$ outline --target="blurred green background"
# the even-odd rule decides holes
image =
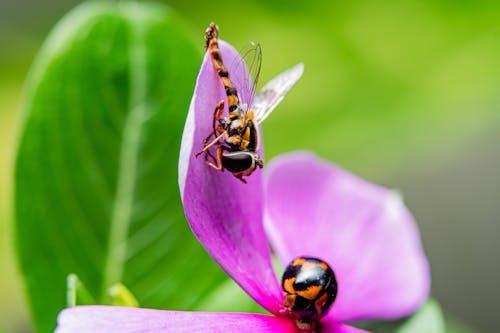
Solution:
[[[498,261],[500,225],[500,2],[464,1],[356,1],[343,3],[318,1],[209,1],[165,1],[191,24],[193,36],[199,35],[201,50],[204,30],[211,20],[219,25],[222,37],[240,49],[250,40],[259,40],[263,49],[261,84],[299,61],[306,65],[304,77],[264,126],[267,159],[289,150],[308,149],[373,181],[400,189],[419,223],[433,273],[433,293],[448,313],[482,332],[496,332],[498,310],[500,306],[500,265]],[[32,332],[12,248],[11,205],[12,170],[20,118],[22,85],[33,57],[54,24],[79,1],[0,0],[0,296],[0,332]]]

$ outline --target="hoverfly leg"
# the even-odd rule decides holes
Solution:
[[[213,131],[206,137],[204,141],[204,145],[206,146],[210,140],[212,136],[216,136],[218,132],[220,134],[225,130],[219,125],[220,126],[215,125],[221,120],[222,114],[224,110],[224,100],[221,100],[217,105],[214,111],[213,116]]]
[[[207,150],[215,144],[218,144],[220,139],[224,137],[227,133],[228,132],[224,131],[211,142],[207,144],[205,144],[204,149],[199,152],[195,154],[195,157],[197,157],[203,153],[204,152],[209,151]]]
[[[215,159],[216,164],[215,164],[208,160],[208,152],[206,155],[205,161],[207,165],[218,171],[223,171],[224,169],[222,162],[223,146],[219,146],[219,147],[217,150],[217,155]],[[210,156],[211,156],[213,157],[214,156],[210,154]]]
[[[242,175],[239,175],[235,176],[235,177],[245,184],[247,184],[247,182],[243,177]]]
[[[224,110],[224,100],[221,100],[217,105],[214,111],[213,118],[213,132],[215,136],[215,133],[220,132],[220,125],[218,126],[215,125],[219,123],[219,122],[222,117],[222,114]]]
[[[215,165],[217,164],[217,160],[215,156],[214,156],[210,150],[207,150],[205,153],[205,161],[208,165],[208,162],[213,162],[211,163]]]
[[[213,118],[213,131],[205,138],[204,142],[204,146],[203,150],[195,154],[196,158],[204,152],[208,152],[208,148],[215,144],[225,134],[226,130],[221,126],[215,124],[219,123],[221,118],[222,118],[222,114],[224,110],[224,100],[220,100],[214,111]],[[214,136],[215,138],[211,143],[210,140]],[[212,159],[216,160],[211,153]],[[219,134],[219,136],[215,135]]]

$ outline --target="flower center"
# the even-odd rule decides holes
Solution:
[[[285,293],[284,300],[284,314],[294,319],[299,331],[308,332],[313,332],[318,322],[327,312],[333,303],[337,294],[337,283],[335,275],[333,271],[327,263],[319,259],[310,257],[301,257],[294,259],[286,268],[282,280],[282,287]]]

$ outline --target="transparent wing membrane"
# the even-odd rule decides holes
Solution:
[[[302,76],[304,67],[302,63],[300,63],[295,66],[282,73],[267,83],[261,90],[259,94],[255,97],[253,106],[255,123],[261,124],[284,98],[284,97],[301,77]]]
[[[237,73],[248,70],[249,75],[247,79],[242,82],[235,82],[236,88],[238,92],[238,96],[242,104],[246,104],[249,108],[252,105],[256,90],[256,86],[259,78],[262,60],[262,53],[260,44],[253,42],[249,42],[240,52],[241,58],[234,59],[230,64],[228,68],[229,73]],[[247,77],[246,75],[238,75],[241,77]]]

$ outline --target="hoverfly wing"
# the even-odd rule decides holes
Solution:
[[[284,97],[301,77],[303,73],[304,67],[302,63],[300,63],[295,66],[282,73],[267,83],[261,90],[254,100],[253,108],[254,112],[254,119],[257,124],[261,124],[284,98]]]
[[[234,59],[230,64],[228,70],[233,77],[246,78],[239,81],[235,81],[236,88],[238,92],[238,96],[241,104],[245,104],[249,107],[251,106],[255,95],[256,87],[260,74],[262,59],[262,53],[260,44],[256,42],[249,42],[240,52],[241,58]]]

